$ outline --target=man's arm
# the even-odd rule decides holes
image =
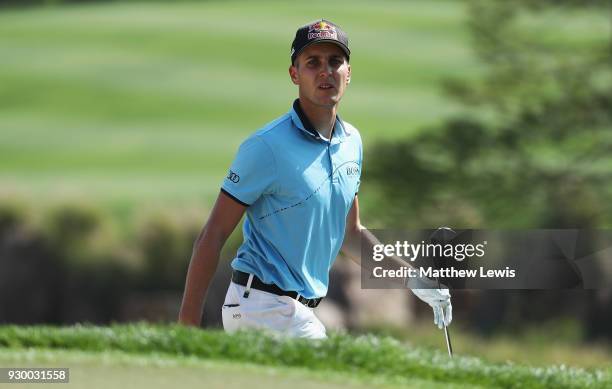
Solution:
[[[342,252],[351,259],[358,264],[361,265],[361,245],[362,233],[366,242],[370,241],[374,241],[377,239],[360,223],[358,195],[355,195],[354,201],[347,217],[344,240],[341,249]]]
[[[204,300],[211,280],[216,270],[219,260],[221,250],[226,241],[244,214],[246,207],[232,199],[224,193],[220,192],[207,222],[200,233],[195,243],[187,275],[185,288],[178,321],[183,325],[199,326],[201,319]]]
[[[374,266],[372,261],[361,262],[361,246],[362,242],[368,248],[367,252],[373,252],[373,246],[381,243],[370,231],[361,224],[359,213],[359,204],[357,195],[355,195],[354,201],[347,217],[345,235],[341,251],[355,262],[365,268]],[[395,257],[389,257],[397,266],[412,266],[407,262]],[[373,269],[365,269],[370,271]]]

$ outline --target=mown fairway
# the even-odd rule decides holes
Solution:
[[[376,3],[362,2],[311,2],[304,4],[241,1],[167,4],[159,3],[113,3],[1,11],[0,21],[0,194],[16,194],[36,201],[79,198],[129,206],[158,200],[203,205],[215,194],[240,141],[257,128],[288,110],[297,91],[287,76],[289,46],[297,26],[322,16],[335,20],[349,32],[353,51],[353,81],[342,106],[344,117],[361,129],[366,141],[409,134],[422,124],[438,121],[454,109],[440,95],[435,82],[447,76],[474,73],[460,4],[453,2]]]
[[[196,388],[219,389],[238,389],[247,387],[251,389],[289,388],[296,389],[388,389],[398,387],[384,378],[357,378],[349,374],[338,372],[316,372],[305,368],[275,367],[225,361],[200,360],[196,358],[175,357],[160,355],[137,356],[120,352],[103,352],[99,353],[72,351],[38,350],[17,351],[0,350],[0,366],[23,367],[67,367],[71,370],[69,388],[106,389],[111,388],[133,389],[142,388],[151,389],[175,387],[186,389]],[[438,383],[422,379],[415,378],[408,380],[411,388],[457,389],[464,388],[478,388],[478,386],[460,384]],[[38,384],[24,384],[19,387],[38,388]]]
[[[254,2],[116,3],[0,10],[0,195],[16,195],[36,203],[60,200],[84,199],[128,209],[135,205],[164,202],[166,206],[210,204],[241,139],[270,120],[286,112],[297,92],[287,76],[289,46],[297,26],[323,16],[339,23],[349,33],[352,50],[353,79],[340,113],[361,130],[366,146],[377,139],[407,136],[425,125],[437,123],[459,108],[441,95],[439,82],[448,77],[477,77],[479,69],[470,48],[463,4],[455,1],[369,2],[364,1],[326,2],[317,0],[306,3]],[[541,25],[532,30],[539,36],[562,47],[587,48],[590,42],[606,38],[609,22],[605,14],[555,13],[537,17]]]

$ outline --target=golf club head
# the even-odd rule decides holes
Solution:
[[[429,239],[431,243],[435,243],[440,244],[450,243],[453,239],[457,237],[457,233],[449,227],[443,226],[437,229],[431,234]]]
[[[447,244],[452,244],[453,240],[457,237],[457,233],[449,227],[444,226],[440,227],[431,233],[429,240],[430,243],[442,245],[443,246]],[[453,265],[453,259],[447,257],[443,255],[437,256],[437,255],[431,258],[431,265],[436,269],[443,269]],[[438,287],[441,284],[448,286],[448,280],[444,278],[438,278]]]

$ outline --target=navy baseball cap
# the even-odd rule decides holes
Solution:
[[[348,45],[348,38],[345,32],[340,27],[333,23],[324,19],[320,19],[312,22],[299,28],[297,31],[291,47],[291,62],[294,63],[296,58],[302,50],[313,43],[324,42],[329,42],[337,45],[345,52],[348,61],[350,57],[350,51]]]

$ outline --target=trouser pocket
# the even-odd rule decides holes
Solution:
[[[222,308],[222,318],[224,330],[229,333],[235,332],[239,327],[241,322],[242,316],[241,310],[239,304],[224,304]]]

